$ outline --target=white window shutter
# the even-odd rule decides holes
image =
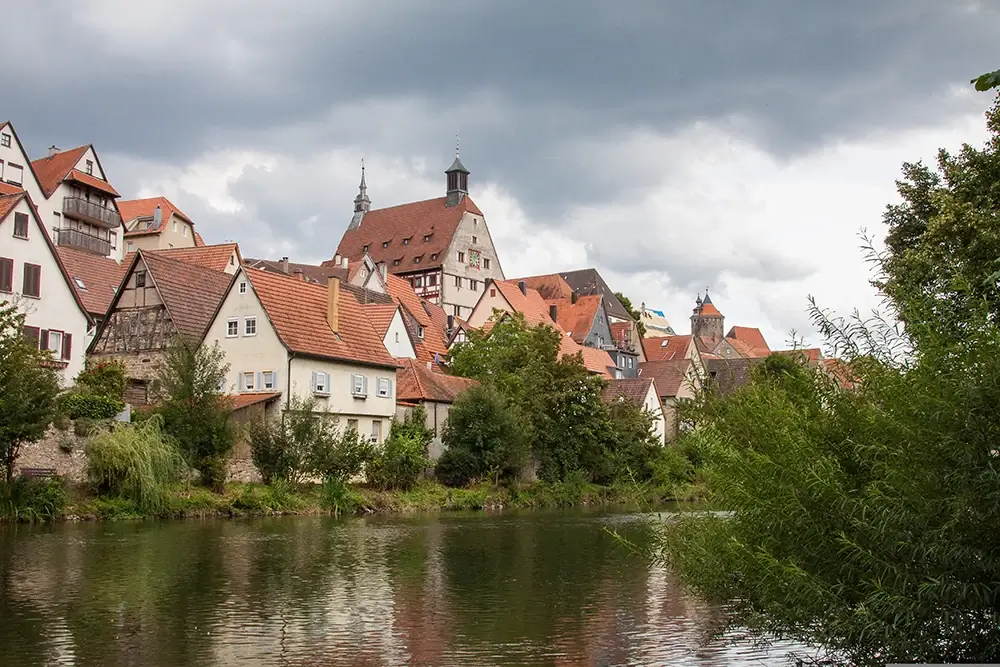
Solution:
[[[394,396],[393,389],[393,381],[390,377],[390,379],[388,379],[389,390],[388,397],[391,397],[390,398]]]
[[[273,371],[272,375],[273,379],[273,391],[279,391],[280,384],[279,383],[279,376],[278,371]]]
[[[362,393],[363,395],[367,395],[368,391],[368,379],[366,375],[362,375],[362,382],[363,388]]]
[[[312,371],[312,387],[313,391],[316,391],[318,384],[317,379],[318,381],[318,373],[314,371],[313,373]]]
[[[263,373],[259,370],[256,374],[256,380],[255,389],[259,391],[263,388],[262,377]]]

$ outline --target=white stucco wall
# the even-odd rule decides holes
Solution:
[[[643,402],[643,407],[650,412],[655,415],[654,430],[661,444],[665,444],[666,440],[666,423],[662,408],[655,387],[655,383],[651,383]]]
[[[416,358],[415,350],[407,332],[405,326],[402,316],[398,307],[383,340],[385,347],[394,358]]]
[[[507,312],[511,312],[514,310],[503,296],[500,290],[495,287],[491,286],[480,292],[480,299],[473,311],[467,319],[470,326],[474,328],[480,328],[492,317],[493,309],[497,309]]]
[[[459,224],[443,259],[441,302],[447,314],[455,314],[466,319],[481,297],[486,280],[490,278],[502,280],[504,276],[500,264],[485,218],[467,211]],[[481,259],[479,269],[469,266],[470,250],[479,250]],[[470,290],[469,279],[478,280],[478,291]],[[455,284],[455,276],[462,277],[462,287],[458,288]],[[464,262],[458,262],[458,252],[464,253]],[[490,261],[490,269],[485,269],[484,258]],[[454,308],[455,304],[461,307],[461,313],[455,313]],[[474,236],[477,243],[472,242]]]
[[[37,205],[44,200],[40,186],[35,178],[31,169],[29,156],[21,151],[15,132],[9,123],[4,123],[0,128],[0,133],[9,134],[11,139],[9,147],[2,146],[0,141],[0,160],[4,161],[0,171],[0,179],[5,181],[13,175],[14,171],[7,171],[7,164],[11,162],[22,167],[21,174],[21,186],[29,195],[33,203]],[[50,220],[42,217],[42,223],[50,228]]]
[[[84,366],[88,324],[86,316],[77,303],[45,238],[47,231],[37,223],[26,200],[22,199],[10,214],[0,224],[0,257],[14,259],[12,293],[0,293],[0,300],[6,301],[15,300],[26,315],[25,324],[45,330],[63,331],[72,335],[71,354],[67,367],[59,372],[64,385],[69,386]],[[22,296],[22,291],[25,263],[40,265],[40,296],[36,298]],[[13,237],[15,212],[26,213],[29,217],[28,239]]]

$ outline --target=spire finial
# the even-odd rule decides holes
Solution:
[[[361,179],[360,188],[366,188],[365,177],[365,170],[364,159],[362,156],[361,161]]]
[[[460,133],[456,131],[456,159],[459,158],[460,152]]]

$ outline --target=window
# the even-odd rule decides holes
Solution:
[[[183,227],[182,232],[183,237],[187,237],[188,235],[188,225],[185,224]]]
[[[422,255],[418,256],[417,255],[414,259],[414,263],[420,263],[422,259]]]
[[[483,258],[483,265],[484,269],[490,269],[490,259],[488,258]]]
[[[40,277],[41,269],[40,265],[27,263],[24,266],[22,290],[23,295],[37,298],[40,297]]]
[[[359,427],[359,419],[347,419],[347,429],[352,430],[357,434]]]
[[[243,391],[253,391],[255,388],[255,372],[243,372],[243,381],[241,387]]]
[[[472,236],[472,244],[474,244],[474,245],[478,243],[477,241],[477,237],[476,236]]]
[[[418,276],[414,278],[413,282],[413,286],[416,287],[422,287],[423,285],[423,278],[422,276]]]
[[[52,352],[54,356],[61,357],[63,344],[63,333],[60,331],[51,330],[48,332],[46,349]]]
[[[384,398],[391,398],[391,380],[387,378],[378,378],[378,396]]]
[[[275,373],[272,371],[264,371],[262,375],[262,389],[269,390],[273,390],[275,387]]]
[[[405,246],[408,245],[411,237],[407,237],[402,240],[402,244]]]
[[[23,166],[8,162],[6,166],[5,175],[6,182],[16,185],[21,186],[23,181]]]
[[[77,277],[74,280],[74,281],[77,287],[81,290],[82,290],[86,291],[86,287],[84,282],[81,278]]]
[[[19,212],[16,212],[14,216],[14,225],[13,232],[15,237],[27,239],[28,237],[28,225],[29,219],[27,214]]]
[[[437,254],[439,253],[432,253],[431,256],[431,260],[437,260],[439,255]]]
[[[241,281],[239,285],[239,293],[244,295],[247,291],[247,284],[245,281]]]
[[[93,175],[94,164],[92,160],[86,160],[85,165],[85,170],[88,175]]]
[[[457,253],[458,261],[458,262],[463,263],[464,263],[465,259],[465,253],[460,251]]]
[[[478,281],[476,280],[470,279],[469,284],[470,282],[470,287],[471,291],[478,291]]]
[[[397,267],[400,263],[400,259],[394,259],[393,261],[393,265]]]
[[[172,231],[176,233],[178,228],[178,223],[175,219],[172,223]]]
[[[438,281],[438,277],[437,274],[432,274],[428,276],[427,277],[427,285],[430,286],[436,286]]]
[[[11,135],[7,133],[3,133],[0,136],[0,144],[4,147],[11,147]]]
[[[459,288],[463,287],[462,286],[462,280],[461,276],[455,276],[455,286]]]
[[[361,374],[352,374],[352,380],[351,393],[355,396],[367,396],[367,377]]]
[[[490,291],[490,297],[492,298],[496,297],[496,290],[495,288],[491,288]]]
[[[233,255],[232,254],[229,258],[229,266],[234,266],[235,264],[235,256]]]
[[[460,317],[461,315],[461,306],[457,305],[453,305],[453,312],[456,317]]]
[[[113,231],[109,231],[109,237],[111,249],[117,249],[117,232]]]
[[[12,292],[13,286],[13,274],[14,260],[10,258],[4,258],[0,257],[0,292]]]
[[[385,241],[382,243],[382,247],[384,248],[388,248],[390,242],[389,241]]]
[[[313,392],[316,394],[325,395],[329,395],[329,376],[327,373],[319,372],[313,372],[312,376],[313,384]]]
[[[252,336],[256,335],[256,316],[245,318],[244,325],[244,336]]]
[[[138,288],[145,287],[146,283],[146,271],[137,271],[135,274],[135,287]]]
[[[227,328],[226,337],[229,338],[237,337],[239,334],[239,322],[238,318],[232,318],[227,320]]]
[[[395,336],[394,334],[395,339],[395,343],[399,344],[400,340],[399,332],[395,332]]]
[[[126,251],[127,252],[129,253],[134,252],[134,243],[132,242],[127,242]]]
[[[418,338],[423,339],[424,339],[424,327],[419,325],[418,326]]]
[[[367,253],[369,251],[370,245],[371,244],[365,244],[363,247],[363,252]]]
[[[373,420],[372,424],[371,439],[373,443],[379,443],[381,439],[381,430],[382,424],[381,420]]]

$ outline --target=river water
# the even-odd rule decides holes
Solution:
[[[0,665],[159,666],[264,665],[785,665],[788,651],[719,639],[704,643],[719,613],[681,591],[670,574],[628,548],[613,532],[641,547],[651,539],[649,516],[576,510],[494,514],[441,514],[376,518],[286,517],[241,521],[226,520],[63,524],[51,526],[0,526]]]

